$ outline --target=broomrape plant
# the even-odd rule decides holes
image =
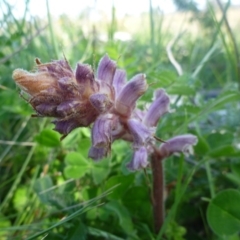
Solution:
[[[149,165],[149,157],[157,153],[159,164],[167,157],[176,152],[182,152],[186,153],[191,152],[192,146],[197,143],[197,138],[193,135],[189,134],[177,136],[163,143],[158,147],[155,141],[160,140],[155,135],[158,122],[164,114],[169,111],[170,99],[165,90],[161,89],[155,90],[152,103],[146,109],[141,110],[136,107],[137,101],[146,91],[148,87],[144,74],[138,74],[128,81],[126,79],[126,72],[121,69],[117,69],[117,64],[106,55],[102,57],[99,63],[96,76],[89,65],[78,63],[74,72],[66,59],[59,60],[48,63],[41,63],[39,59],[36,59],[36,71],[32,73],[21,69],[16,69],[13,73],[13,78],[22,91],[26,93],[28,97],[26,100],[30,103],[35,111],[37,116],[54,118],[55,130],[62,134],[62,139],[66,136],[74,129],[80,127],[86,127],[92,125],[91,136],[92,140],[92,144],[88,154],[91,159],[99,160],[108,155],[111,150],[111,144],[118,139],[122,139],[132,143],[133,155],[131,162],[126,166],[133,171],[145,168]]]

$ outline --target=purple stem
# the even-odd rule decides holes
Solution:
[[[154,227],[155,233],[158,233],[163,225],[165,212],[164,209],[164,183],[163,164],[163,159],[161,155],[159,150],[155,148],[153,153],[151,157],[151,163],[153,179],[152,199],[153,211],[154,223]]]

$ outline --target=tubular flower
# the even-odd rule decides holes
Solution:
[[[134,151],[133,157],[131,161],[127,166],[129,170],[134,171],[138,170],[142,168],[145,168],[148,164],[148,153],[146,148],[145,147],[141,147],[141,148]]]
[[[160,146],[160,151],[163,158],[165,158],[175,153],[183,152],[184,154],[188,154],[193,152],[193,151],[192,147],[197,144],[197,137],[193,135],[189,134],[184,134],[186,135],[180,135],[172,138],[167,141]]]
[[[154,95],[153,102],[150,106],[146,113],[143,120],[146,125],[150,127],[156,126],[159,120],[163,115],[169,111],[169,107],[170,101],[169,97],[163,89],[159,89],[155,91]]]
[[[144,145],[149,143],[152,139],[153,141],[153,136],[154,132],[153,129],[149,128],[145,125],[139,121],[135,119],[130,119],[128,122],[128,124],[129,130],[133,138],[133,143],[135,148],[139,148]]]
[[[122,139],[127,141],[132,142],[133,154],[131,162],[127,165],[130,170],[136,170],[147,167],[148,163],[148,155],[153,151],[155,144],[155,132],[158,121],[164,114],[168,112],[170,102],[169,97],[163,89],[157,89],[154,93],[153,103],[148,108],[141,110],[136,107],[137,101],[146,91],[148,87],[144,73],[135,76],[129,81],[126,80],[126,71],[117,68],[116,62],[105,55],[100,61],[95,75],[90,65],[78,63],[75,70],[72,70],[67,60],[58,60],[43,64],[36,58],[36,71],[32,73],[21,69],[16,69],[13,73],[13,78],[22,91],[28,95],[28,101],[36,112],[37,116],[53,117],[54,129],[65,136],[69,134],[74,128],[92,126],[92,145],[88,153],[89,157],[95,160],[99,160],[105,157],[110,153],[112,142],[118,139]],[[170,156],[172,153],[181,151],[186,152],[190,146],[196,144],[197,138],[192,135],[183,135],[171,139],[160,146],[161,154],[165,157]]]
[[[134,108],[135,108],[137,99],[144,94],[147,89],[147,85],[146,81],[145,76],[144,74],[139,74],[134,77],[127,83],[123,86],[116,100],[116,109],[119,114],[126,117],[130,116]]]

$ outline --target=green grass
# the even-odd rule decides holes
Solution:
[[[208,203],[218,192],[231,188],[239,190],[240,129],[239,124],[239,91],[238,54],[236,48],[239,44],[239,34],[231,30],[233,35],[223,27],[227,20],[223,18],[229,10],[227,4],[223,10],[224,15],[221,19],[217,19],[215,9],[209,5],[208,10],[212,25],[208,27],[202,20],[201,34],[194,35],[190,32],[181,32],[181,28],[175,35],[163,27],[164,17],[149,4],[150,10],[138,18],[126,17],[131,29],[132,40],[125,42],[113,38],[115,32],[127,29],[116,18],[116,9],[112,8],[112,19],[108,22],[102,20],[94,24],[88,21],[87,16],[82,16],[76,21],[67,16],[61,16],[58,21],[51,20],[51,9],[46,5],[48,19],[41,20],[33,17],[31,21],[25,17],[29,14],[26,1],[26,10],[21,19],[15,18],[7,1],[3,1],[0,5],[7,8],[0,20],[0,142],[0,239],[6,240],[17,239],[159,239],[179,240],[184,239],[219,239],[208,224],[206,213]],[[106,53],[117,61],[119,66],[126,69],[129,80],[135,73],[146,72],[149,89],[139,102],[140,107],[151,101],[153,91],[161,86],[173,97],[172,112],[162,118],[158,125],[157,136],[165,140],[177,134],[192,133],[200,138],[194,154],[188,157],[174,156],[165,161],[166,204],[166,220],[159,234],[154,234],[148,182],[146,178],[151,180],[151,171],[131,173],[127,171],[125,165],[131,157],[130,145],[122,141],[114,142],[111,157],[96,164],[86,156],[90,145],[90,136],[89,129],[76,129],[61,142],[58,135],[52,129],[51,119],[29,118],[33,111],[19,95],[19,91],[12,79],[12,71],[17,68],[33,70],[35,57],[39,57],[43,63],[65,55],[74,69],[78,61],[92,64],[96,67],[101,56]],[[167,56],[166,49],[168,43],[175,39],[171,49],[173,56],[183,71],[181,77]],[[79,172],[67,173],[66,168],[73,169],[87,161],[89,168],[78,177]],[[74,152],[80,154],[82,161],[72,165],[68,161],[69,154]],[[100,34],[104,34],[109,38],[106,42],[100,39]],[[139,22],[144,23],[142,28],[136,27]],[[238,239],[237,235],[228,239]]]

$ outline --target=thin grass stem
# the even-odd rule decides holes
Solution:
[[[238,80],[238,86],[240,91],[240,56],[236,40],[235,39],[234,35],[231,28],[226,15],[226,11],[224,11],[224,9],[220,0],[216,0],[219,7],[223,15],[223,19],[225,23],[227,30],[229,36],[231,40],[233,46],[235,58],[236,58],[236,65],[237,69],[236,69]],[[227,2],[228,6],[230,5],[230,1]]]
[[[209,158],[205,163],[206,172],[209,186],[210,190],[211,199],[212,198],[216,197],[215,196],[215,190],[214,183],[211,171],[211,167],[210,165]]]
[[[54,52],[55,57],[57,58],[58,56],[58,50],[54,35],[53,28],[52,20],[50,10],[49,4],[48,0],[46,0],[47,13],[48,17],[49,27],[51,40]]]

